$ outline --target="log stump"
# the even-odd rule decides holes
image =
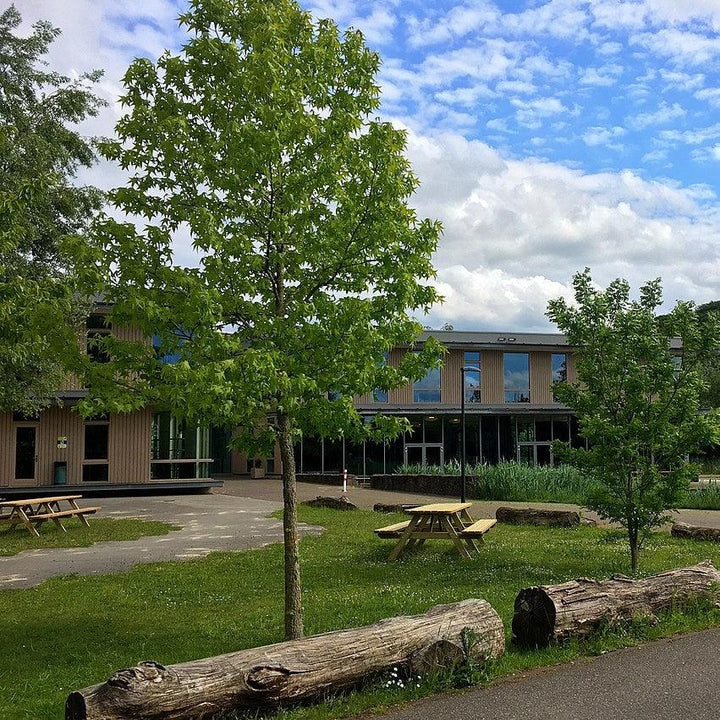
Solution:
[[[617,575],[603,582],[585,578],[553,586],[537,586],[522,590],[516,597],[512,625],[513,643],[521,647],[543,647],[553,642],[572,637],[589,636],[600,624],[627,621],[640,616],[649,616],[680,603],[701,599],[717,602],[720,574],[709,561],[687,568],[673,570],[637,580]]]
[[[470,599],[461,602],[436,607],[422,615],[391,618],[366,627],[339,631],[165,667],[155,662],[143,662],[135,667],[118,671],[106,682],[69,694],[65,709],[65,720],[186,720],[210,717],[224,711],[275,705],[309,698],[330,690],[352,686],[367,676],[395,666],[405,666],[412,672],[424,671],[441,663],[451,664],[463,658],[462,632],[466,627],[474,631],[477,641],[470,650],[472,658],[479,661],[497,658],[505,649],[503,622],[493,608],[484,600]]]
[[[690,525],[682,522],[678,522],[673,525],[671,529],[671,535],[677,537],[720,542],[720,528],[716,528]]]
[[[580,523],[580,516],[578,512],[574,511],[554,509],[524,508],[518,508],[502,506],[497,508],[496,513],[496,518],[499,522],[517,524],[527,524],[539,526],[560,526],[565,527],[578,526]]]

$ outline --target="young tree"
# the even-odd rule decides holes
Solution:
[[[720,323],[715,315],[699,320],[692,303],[679,302],[662,320],[655,314],[662,301],[660,280],[649,282],[641,288],[639,300],[631,300],[628,282],[617,279],[603,292],[594,288],[589,270],[574,275],[575,305],[558,298],[550,302],[547,315],[567,337],[574,351],[578,382],[555,384],[554,391],[559,399],[577,412],[582,435],[589,441],[589,450],[560,448],[562,458],[589,472],[598,482],[598,488],[587,503],[603,517],[622,525],[627,531],[633,572],[637,569],[639,551],[650,530],[664,522],[685,491],[693,470],[686,457],[702,444],[720,438],[720,419],[717,413],[699,414],[699,397],[705,385],[703,367],[720,342]]]
[[[365,424],[353,407],[352,396],[379,388],[397,387],[423,375],[438,359],[438,347],[428,342],[421,353],[409,353],[399,367],[383,364],[383,353],[398,344],[413,344],[421,328],[406,313],[426,310],[439,298],[428,280],[435,275],[430,259],[438,241],[439,223],[418,219],[407,201],[418,184],[404,155],[405,133],[370,117],[379,105],[378,56],[366,48],[360,32],[348,31],[341,38],[332,20],[315,21],[292,0],[193,0],[180,21],[190,35],[180,54],[165,53],[156,61],[136,59],[125,76],[127,114],[117,125],[118,140],[105,145],[102,152],[131,173],[128,184],[111,195],[114,203],[125,212],[143,218],[144,228],[107,219],[98,228],[98,248],[93,261],[107,277],[106,299],[114,304],[112,322],[136,326],[155,339],[156,355],[145,345],[107,340],[113,362],[93,369],[94,398],[85,409],[128,410],[147,404],[161,404],[188,418],[241,429],[234,445],[250,454],[280,445],[283,466],[285,563],[285,630],[288,638],[302,635],[293,443],[301,432],[337,437],[378,437],[400,432],[404,421],[387,417]],[[177,237],[190,238],[198,266],[179,265],[174,254]],[[177,362],[162,362],[170,354]]]
[[[102,103],[88,88],[101,74],[91,73],[74,80],[44,69],[43,57],[60,31],[45,22],[36,23],[29,38],[14,34],[22,19],[13,5],[0,14],[0,409],[33,412],[49,402],[65,375],[60,357],[78,347],[75,327],[82,310],[72,288],[72,267],[62,244],[83,234],[92,215],[101,206],[102,196],[96,189],[72,184],[78,167],[94,163],[92,144],[70,127],[97,112]]]

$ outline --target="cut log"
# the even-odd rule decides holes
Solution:
[[[418,504],[404,503],[406,504],[395,504],[375,503],[372,509],[376,512],[389,513],[401,513],[418,506]]]
[[[344,496],[337,498],[325,496],[318,496],[313,500],[305,501],[301,504],[319,508],[327,508],[339,510],[356,510],[357,506],[351,502]]]
[[[65,720],[172,720],[206,718],[223,711],[272,705],[313,697],[327,690],[352,686],[368,675],[403,664],[412,672],[425,671],[432,663],[456,661],[462,654],[462,630],[469,627],[478,639],[469,652],[478,661],[497,658],[505,649],[503,621],[485,600],[471,599],[454,604],[435,607],[423,615],[391,618],[366,627],[339,631],[165,667],[155,662],[144,662],[135,667],[118,671],[106,682],[70,694],[66,702]]]
[[[698,539],[701,540],[720,541],[720,528],[716,528],[690,525],[682,522],[678,522],[673,525],[671,529],[671,535],[677,537]]]
[[[657,611],[695,600],[709,599],[717,603],[720,574],[709,560],[692,567],[673,570],[637,580],[617,575],[606,581],[581,579],[554,586],[540,586],[521,590],[515,601],[512,625],[513,643],[521,647],[540,647],[572,637],[582,637],[591,634],[600,624],[627,621],[637,617],[654,615]]]
[[[527,524],[539,526],[561,526],[565,527],[576,526],[580,524],[580,516],[578,512],[574,511],[551,509],[527,508],[518,508],[502,506],[497,508],[496,513],[496,518],[499,522],[517,524]]]

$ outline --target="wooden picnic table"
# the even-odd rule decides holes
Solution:
[[[407,509],[406,512],[411,515],[411,520],[375,530],[375,534],[382,538],[399,538],[397,543],[390,556],[389,560],[395,560],[406,547],[411,547],[416,543],[422,545],[427,539],[438,539],[451,540],[463,558],[469,559],[472,552],[480,552],[475,540],[483,541],[483,535],[498,522],[493,518],[482,519],[474,522],[468,510],[473,503],[435,503]]]
[[[6,523],[12,526],[23,524],[33,536],[39,537],[38,526],[43,522],[51,520],[65,532],[66,530],[62,523],[60,518],[76,516],[85,526],[89,527],[89,523],[85,515],[94,513],[102,508],[98,507],[88,507],[80,508],[76,501],[82,498],[82,495],[59,495],[53,496],[14,500],[0,500],[0,523]]]

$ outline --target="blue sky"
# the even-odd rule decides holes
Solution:
[[[305,0],[301,3],[317,17],[333,17],[341,27],[357,26],[383,58],[379,80],[383,93],[382,116],[408,131],[408,155],[422,184],[413,202],[422,215],[442,219],[446,231],[435,259],[439,289],[447,299],[426,321],[434,326],[450,321],[457,329],[551,330],[543,315],[548,298],[569,294],[571,274],[588,265],[601,285],[621,275],[635,284],[661,276],[668,304],[682,298],[705,302],[720,296],[720,0],[558,0],[439,2]],[[166,46],[177,51],[183,40],[175,19],[186,3],[176,0],[19,0],[16,4],[27,21],[46,17],[64,31],[52,51],[51,62],[61,72],[78,72],[100,66],[107,71],[101,90],[111,103],[106,113],[86,127],[88,132],[109,135],[121,111],[116,102],[125,66],[137,55],[156,57]],[[87,178],[106,187],[122,182],[122,172],[102,163]],[[189,239],[178,238],[178,258],[189,257]]]

